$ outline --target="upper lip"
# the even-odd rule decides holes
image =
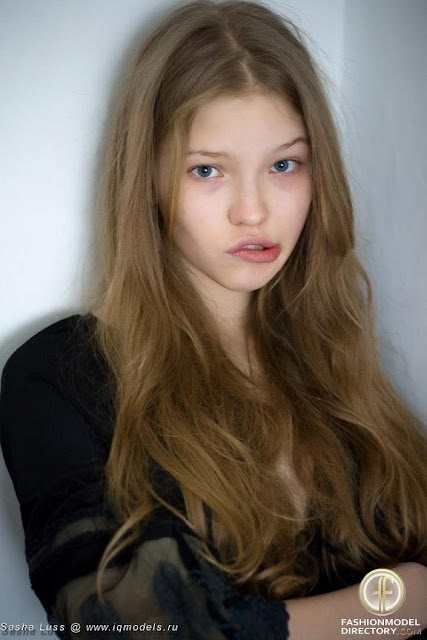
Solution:
[[[227,253],[233,253],[241,249],[247,245],[261,245],[265,248],[270,248],[278,244],[273,242],[263,237],[248,236],[240,240],[227,251]]]

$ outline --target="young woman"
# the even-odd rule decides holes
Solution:
[[[180,6],[166,17],[143,44],[126,79],[109,130],[99,202],[102,269],[98,293],[84,313],[65,318],[32,337],[11,356],[2,374],[1,447],[21,505],[31,583],[61,637],[222,639],[269,640],[329,640],[340,637],[341,618],[371,618],[359,603],[358,585],[366,573],[378,567],[394,568],[406,583],[407,597],[396,617],[418,619],[406,637],[427,626],[427,443],[422,427],[397,397],[378,365],[369,282],[355,255],[352,206],[333,121],[316,69],[295,28],[261,5],[238,1],[220,3],[203,0]],[[107,625],[96,635],[88,624]]]

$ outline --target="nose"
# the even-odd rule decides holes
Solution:
[[[241,185],[234,191],[228,214],[229,220],[233,225],[243,225],[256,226],[261,224],[266,218],[268,213],[266,204],[263,199],[260,187],[254,180],[244,185]]]

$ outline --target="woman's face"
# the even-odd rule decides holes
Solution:
[[[309,148],[302,119],[285,102],[274,96],[253,94],[245,97],[219,97],[197,110],[190,132],[185,172],[182,176],[174,239],[190,275],[201,294],[220,303],[234,296],[237,305],[248,300],[250,293],[266,285],[279,271],[287,261],[299,238],[308,214],[311,200],[311,177]]]

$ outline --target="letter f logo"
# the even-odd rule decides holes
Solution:
[[[361,603],[369,612],[379,616],[393,613],[401,607],[405,599],[406,593],[405,585],[399,575],[390,569],[379,568],[373,570],[366,574],[361,583],[359,589],[359,596]]]
[[[378,584],[378,590],[373,592],[373,595],[378,595],[378,613],[386,613],[386,595],[393,595],[393,590],[387,590],[387,583],[389,580],[392,584],[394,581],[393,577],[386,575],[379,577]]]

